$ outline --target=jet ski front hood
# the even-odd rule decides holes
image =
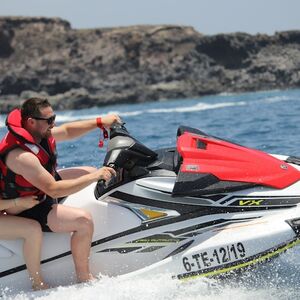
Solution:
[[[278,189],[282,189],[300,180],[300,172],[291,165],[282,160],[261,151],[241,146],[215,137],[207,136],[199,131],[199,134],[193,132],[185,131],[177,137],[177,149],[179,156],[179,170],[177,180],[173,192],[175,196],[189,191],[193,194],[201,194],[208,193],[205,189],[208,187],[217,185],[216,192],[220,192],[220,188],[224,191],[245,188],[257,185],[266,186]],[[214,189],[213,188],[209,193],[213,193]]]

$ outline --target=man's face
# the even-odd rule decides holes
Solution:
[[[31,131],[33,136],[38,139],[47,138],[51,136],[51,130],[55,125],[55,123],[53,119],[54,114],[53,110],[50,106],[41,109],[39,118],[36,118],[32,117],[33,122],[32,123]],[[50,117],[50,122],[49,120]]]

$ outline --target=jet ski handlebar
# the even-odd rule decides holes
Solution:
[[[110,138],[107,149],[107,153],[105,157],[103,165],[106,166],[113,166],[114,169],[123,168],[128,170],[133,168],[135,166],[144,166],[148,164],[155,159],[157,156],[156,152],[153,151],[131,136],[125,126],[125,123],[113,123],[110,129]]]
[[[122,181],[125,173],[128,178],[135,178],[149,172],[145,168],[151,163],[157,159],[157,153],[153,151],[131,136],[125,126],[125,123],[115,123],[110,127],[108,147],[106,155],[104,159],[103,166],[112,167],[117,172],[117,176],[112,177],[110,181],[106,182],[102,179],[98,181],[95,190],[95,195],[97,199],[107,190],[111,187],[115,186],[115,184]]]
[[[125,126],[126,123],[125,122],[119,123],[115,122],[111,125],[110,130],[110,139],[112,139],[117,136],[130,136],[130,134]]]
[[[99,179],[97,183],[97,185],[105,185],[106,184],[106,180],[102,179]],[[116,168],[114,164],[111,163],[105,167],[110,167],[116,170]]]

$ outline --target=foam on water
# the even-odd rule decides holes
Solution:
[[[172,300],[179,300],[183,299],[196,300],[230,300],[234,299],[245,300],[261,299],[268,300],[299,299],[300,295],[300,291],[298,285],[300,278],[300,263],[298,259],[300,254],[300,246],[288,251],[278,258],[266,264],[262,264],[251,270],[246,271],[240,274],[232,274],[230,278],[224,279],[200,278],[191,280],[183,281],[171,279],[171,275],[165,274],[147,275],[145,274],[132,277],[119,277],[111,278],[105,276],[93,283],[76,285],[64,287],[59,287],[52,290],[30,293],[22,293],[15,295],[3,294],[1,299],[6,300],[27,300],[31,299],[54,300],[60,299],[85,300],[103,299],[104,300],[151,300],[155,299]]]
[[[3,296],[2,300],[27,300],[31,299],[52,300],[62,299],[83,300],[81,299],[90,300],[98,299],[111,300],[151,300],[155,299],[172,300],[178,300],[185,299],[196,300],[200,299],[205,300],[225,300],[238,299],[242,300],[263,299],[267,300],[270,299],[293,299],[295,294],[287,289],[283,291],[274,286],[266,288],[261,286],[255,287],[244,286],[241,282],[238,284],[231,284],[219,282],[213,279],[200,279],[183,282],[171,279],[167,274],[161,275],[159,274],[154,277],[145,276],[138,278],[130,279],[105,277],[98,281],[91,284],[77,285],[65,287],[59,287],[51,291],[46,291],[34,293],[21,294],[10,296]]]

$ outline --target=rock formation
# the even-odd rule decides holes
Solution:
[[[193,97],[224,92],[237,92],[300,87],[300,31],[279,32],[272,36],[264,35],[251,35],[243,33],[221,34],[210,36],[202,35],[190,27],[168,25],[160,26],[138,26],[115,28],[103,28],[79,30],[72,29],[67,21],[55,18],[0,17],[0,112],[5,113],[25,99],[35,95],[45,96],[49,98],[55,109],[77,109],[110,104],[142,102],[152,100]]]

